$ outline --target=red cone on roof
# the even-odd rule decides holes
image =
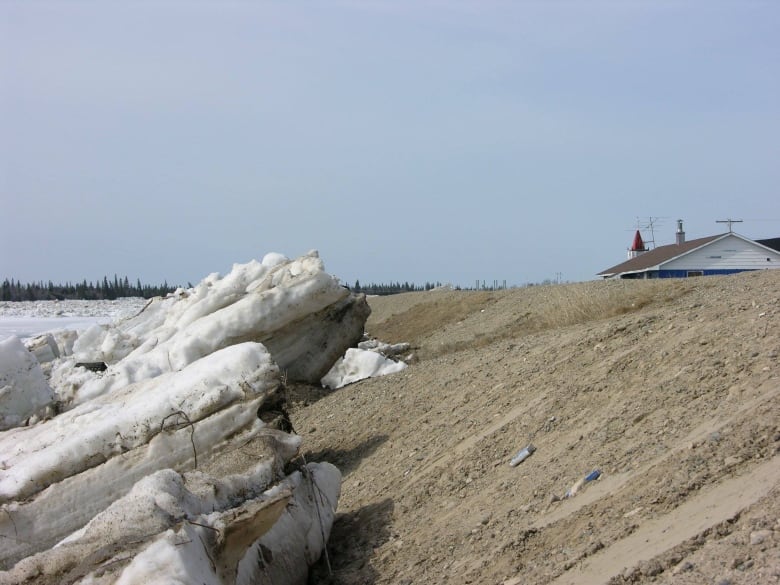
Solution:
[[[635,234],[632,246],[630,251],[645,251],[645,247],[639,230],[637,230]]]
[[[634,237],[632,245],[628,252],[628,259],[634,258],[647,251],[639,230],[637,230]]]

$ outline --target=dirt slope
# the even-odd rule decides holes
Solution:
[[[780,270],[723,277],[651,282],[600,282],[488,292],[435,291],[369,299],[372,309],[367,332],[387,342],[411,341],[415,358],[401,374],[360,382],[329,394],[314,388],[290,387],[293,425],[305,438],[306,458],[334,462],[345,474],[339,512],[328,550],[332,576],[321,562],[310,582],[347,584],[476,583],[497,584],[666,583],[730,585],[780,583]],[[508,465],[512,455],[531,442],[538,450],[516,468]],[[564,498],[565,491],[594,469],[602,476],[584,485],[572,498]]]

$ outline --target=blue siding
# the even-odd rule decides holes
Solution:
[[[656,272],[656,274],[652,277],[661,278],[686,278],[691,270],[661,270]],[[706,270],[701,270],[704,276],[715,275],[725,275],[738,273],[748,271],[751,269],[708,269]]]

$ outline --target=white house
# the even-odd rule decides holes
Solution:
[[[597,275],[607,278],[673,278],[708,275],[729,274],[745,271],[780,268],[780,251],[778,251],[780,239],[762,240],[755,241],[733,232],[686,241],[680,220],[678,227],[676,243],[655,248],[651,250],[636,250],[637,244],[636,236],[627,261],[602,271]]]

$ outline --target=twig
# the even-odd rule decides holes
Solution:
[[[149,300],[144,306],[133,318],[138,316],[146,310],[152,303],[155,299],[156,298],[153,298]]]
[[[210,554],[209,549],[210,548],[203,539],[202,535],[198,533],[198,537],[202,544],[204,553],[205,553],[209,560],[213,569],[216,571],[217,567],[217,564]]]
[[[327,547],[327,541],[326,537],[318,500],[314,491],[315,485],[318,491],[321,491],[314,481],[312,472],[306,466],[306,461],[304,455],[301,455],[304,465],[302,469],[303,475],[308,479],[310,484],[320,526],[323,545],[323,552],[324,554],[329,577],[332,577],[333,574],[329,558]]]
[[[30,541],[22,539],[7,535],[0,534],[0,538],[2,538],[7,539],[26,544],[35,545],[37,546],[39,543],[35,541]]]
[[[230,449],[226,449],[225,448],[224,453],[229,453],[237,451],[241,449],[250,443],[257,438],[258,438],[255,434],[248,439],[239,445]]]
[[[16,523],[6,505],[2,505],[2,509],[6,514],[13,525],[14,529],[15,536],[0,534],[0,538],[4,538],[17,542],[32,545],[39,546],[41,543],[37,541],[33,541],[22,539],[18,537],[18,529]]]
[[[189,425],[191,429],[190,437],[194,455],[194,460],[195,470],[198,466],[197,454],[196,447],[194,441],[194,425],[191,421],[187,414],[183,410],[178,410],[164,417],[161,422],[160,429],[160,433],[163,433],[165,421],[169,418],[173,416],[182,416],[186,421]]]
[[[273,585],[272,578],[268,571],[268,567],[266,562],[262,548],[262,545],[258,540],[257,545],[260,563],[262,567],[264,573],[270,585]]]
[[[14,528],[15,535],[18,540],[18,532],[17,527],[13,518],[10,512],[6,506],[3,506],[2,509],[6,514],[11,522]]]
[[[219,535],[221,534],[219,529],[215,528],[215,527],[200,523],[187,519],[186,521],[190,524],[194,525],[211,530],[215,532]]]
[[[127,561],[133,558],[133,554],[126,556],[119,556],[107,561],[105,561],[98,566],[101,571],[105,571],[109,567],[113,565]]]
[[[326,502],[330,508],[335,511],[335,507],[328,497],[322,490],[316,482],[315,481],[314,485],[320,495],[320,500],[323,504],[323,506]]]

